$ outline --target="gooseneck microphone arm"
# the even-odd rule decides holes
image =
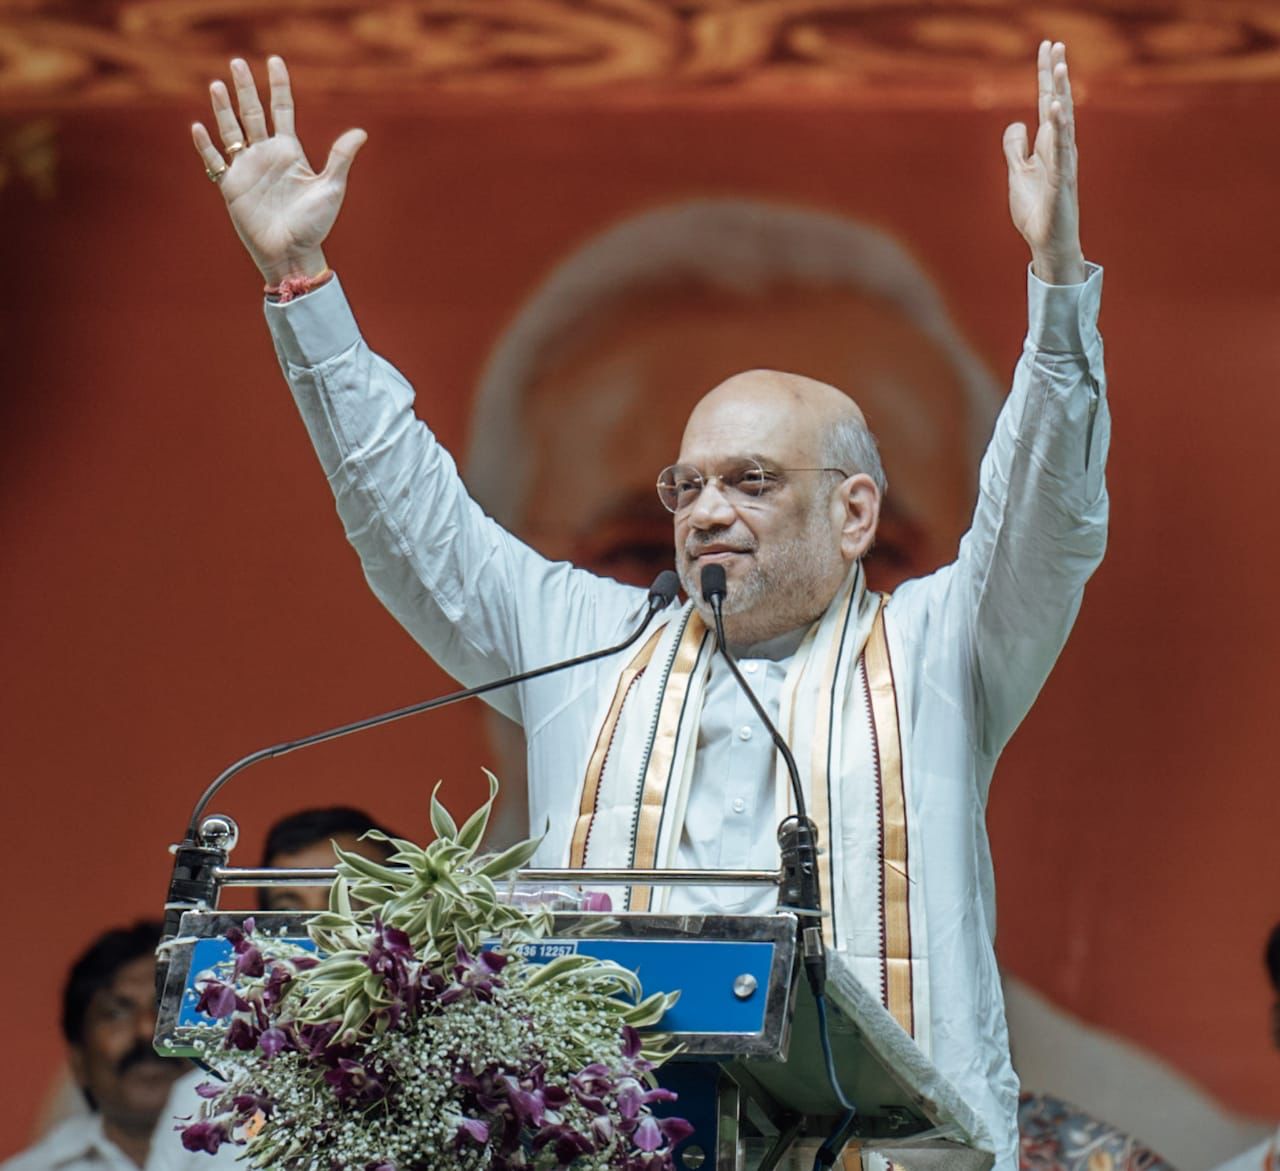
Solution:
[[[166,903],[161,947],[157,963],[157,987],[162,990],[167,974],[168,962],[166,944],[177,937],[183,911],[215,904],[218,889],[217,870],[225,865],[235,836],[224,820],[210,817],[208,832],[202,832],[202,818],[211,799],[232,777],[261,761],[444,706],[619,653],[639,640],[655,615],[670,604],[680,587],[677,575],[669,569],[658,575],[650,589],[643,621],[619,644],[561,662],[540,667],[307,736],[261,749],[233,763],[211,783],[196,803],[183,841],[171,848],[176,858]]]
[[[782,866],[782,877],[779,904],[801,914],[800,936],[801,952],[808,980],[815,996],[821,995],[826,980],[826,959],[820,917],[822,913],[818,861],[817,828],[808,816],[798,769],[791,750],[742,674],[729,648],[724,631],[722,609],[727,593],[727,579],[723,565],[713,563],[702,568],[700,579],[702,596],[712,609],[718,646],[731,672],[769,733],[786,766],[791,783],[796,813],[783,821],[777,830]]]
[[[428,711],[610,656],[626,649],[639,639],[655,615],[669,605],[678,592],[679,582],[675,571],[667,570],[659,574],[650,587],[647,607],[643,620],[628,637],[618,644],[564,661],[546,665],[353,722],[304,737],[263,748],[236,761],[223,771],[207,788],[196,803],[190,818],[186,835],[189,840],[196,840],[201,819],[210,801],[232,777],[259,762]]]

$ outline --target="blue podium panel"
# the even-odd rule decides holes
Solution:
[[[766,1002],[776,948],[774,942],[688,939],[604,939],[550,940],[516,949],[535,962],[542,962],[561,954],[581,954],[612,961],[638,974],[644,994],[680,992],[680,998],[656,1027],[671,1033],[755,1034],[763,1031]]]
[[[637,973],[645,994],[679,992],[680,997],[657,1027],[678,1037],[686,1055],[701,1057],[728,1056],[781,1057],[785,1052],[793,984],[795,921],[792,915],[687,917],[575,912],[556,916],[550,937],[514,948],[532,962],[545,962],[564,954],[581,954],[612,961]],[[217,1041],[218,1023],[196,1009],[200,984],[220,968],[225,975],[234,952],[223,936],[229,927],[240,925],[247,915],[215,912],[187,912],[183,918],[181,936],[170,945],[171,959],[157,1027],[157,1048],[162,1052],[187,1056]],[[290,913],[260,913],[254,916],[260,934],[314,950],[305,930],[306,916]]]

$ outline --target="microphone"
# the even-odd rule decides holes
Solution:
[[[808,816],[798,769],[791,750],[742,674],[730,651],[724,632],[722,608],[727,594],[727,578],[722,564],[713,563],[702,567],[700,578],[701,595],[713,612],[718,646],[732,674],[769,733],[786,766],[797,812],[783,820],[777,831],[782,865],[782,878],[779,906],[798,911],[801,915],[800,948],[808,980],[816,998],[822,994],[826,977],[826,958],[820,921],[821,911],[817,827]]]
[[[216,868],[225,865],[229,851],[236,844],[226,819],[211,817],[202,827],[201,820],[210,801],[232,777],[261,761],[358,732],[620,653],[638,640],[655,615],[672,603],[679,589],[679,578],[673,570],[665,570],[656,577],[648,592],[646,610],[642,621],[622,642],[606,648],[481,684],[260,750],[239,759],[223,771],[205,790],[193,809],[183,841],[173,848],[175,864],[167,901],[157,969],[157,988],[162,991],[168,963],[164,945],[177,936],[183,911],[212,904],[217,893]]]

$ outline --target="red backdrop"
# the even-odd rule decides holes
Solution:
[[[0,192],[0,288],[5,336],[0,436],[5,737],[3,741],[7,970],[0,1022],[11,1055],[0,1149],[17,1149],[59,1059],[56,998],[71,956],[104,925],[161,909],[173,842],[199,789],[231,759],[252,748],[443,690],[447,682],[369,596],[276,366],[261,318],[257,282],[185,137],[196,99],[147,110],[84,112],[61,118],[57,196],[43,201],[19,183]],[[998,875],[1001,962],[1069,1010],[1149,1046],[1238,1110],[1280,1113],[1260,947],[1279,912],[1272,723],[1280,624],[1276,606],[1275,438],[1280,421],[1275,132],[1280,99],[1264,88],[1155,105],[1097,102],[1080,113],[1085,249],[1108,268],[1104,313],[1114,418],[1112,546],[1059,668],[998,769],[990,816]],[[420,409],[455,450],[464,442],[470,394],[488,348],[525,295],[568,248],[620,216],[684,195],[737,194],[788,199],[848,213],[903,238],[938,282],[961,329],[1001,377],[1011,368],[1023,331],[1024,248],[1007,222],[1000,137],[1008,109],[863,110],[694,107],[479,109],[359,113],[371,135],[330,250],[370,340],[420,387]],[[242,822],[241,863],[254,862],[265,824],[286,809],[353,796],[408,833],[427,836],[426,794],[440,776],[455,810],[475,804],[486,754],[478,709],[443,720],[427,718],[260,767],[217,803]],[[354,115],[311,102],[300,127],[316,154]]]

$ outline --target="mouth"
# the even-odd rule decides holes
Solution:
[[[122,1078],[145,1083],[157,1083],[174,1081],[183,1071],[182,1063],[170,1060],[140,1062],[131,1066],[121,1074]]]
[[[693,560],[706,563],[711,562],[724,562],[734,558],[751,554],[751,550],[724,546],[718,546],[712,545],[691,553]]]

